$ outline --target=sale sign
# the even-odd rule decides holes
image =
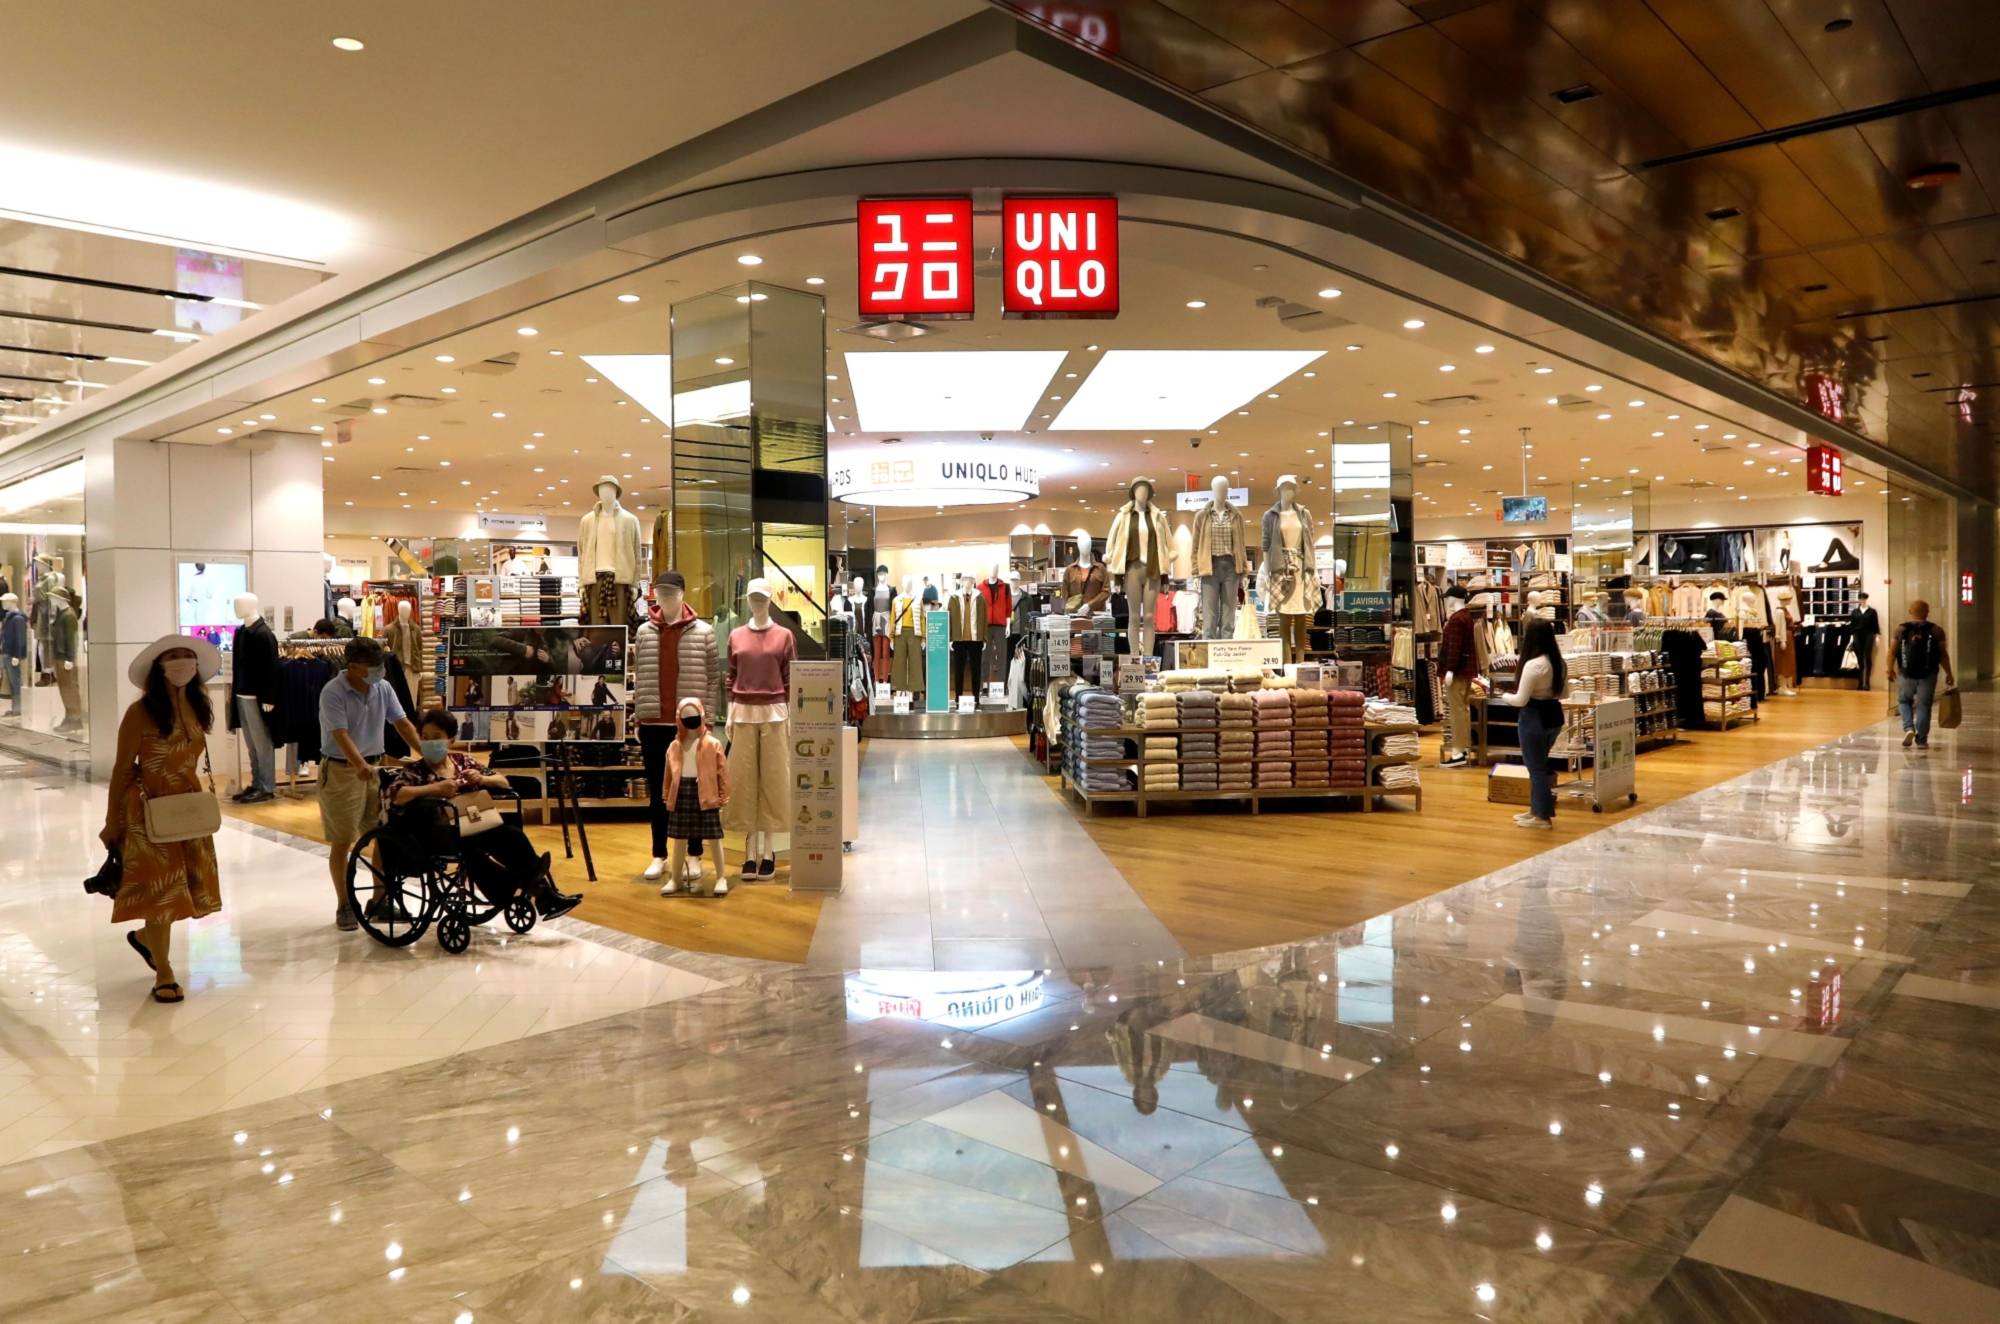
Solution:
[[[1023,318],[1111,318],[1119,313],[1117,199],[1110,197],[1008,197],[1003,199],[1003,309],[1005,316]]]
[[[857,211],[858,253],[858,311],[865,318],[970,318],[974,312],[972,224],[972,200],[968,197],[940,198],[872,198],[859,200]]]
[[[1844,492],[1843,454],[1837,448],[1826,445],[1814,445],[1807,450],[1806,474],[1808,491],[1815,494],[1840,495]]]

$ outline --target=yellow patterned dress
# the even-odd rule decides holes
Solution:
[[[165,738],[139,701],[129,706],[121,723],[116,766],[111,784],[107,828],[119,845],[123,863],[123,880],[113,906],[112,923],[124,923],[162,918],[185,920],[213,913],[221,907],[218,871],[213,838],[204,837],[182,842],[154,843],[145,836],[144,798],[204,790],[198,771],[206,737],[185,707],[180,706],[173,732]]]

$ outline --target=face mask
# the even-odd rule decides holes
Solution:
[[[698,714],[687,714],[682,716],[681,723],[685,729],[692,731],[700,728],[704,719]]]
[[[442,764],[448,756],[449,741],[445,739],[422,739],[419,744],[423,758],[431,764]]]
[[[177,689],[185,687],[197,677],[199,670],[199,662],[194,659],[179,659],[166,661],[161,664],[163,675],[170,687]]]
[[[379,665],[368,668],[365,674],[365,682],[371,685],[383,681],[385,677],[386,666]]]

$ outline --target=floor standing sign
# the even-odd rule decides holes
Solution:
[[[790,739],[792,743],[793,806],[790,827],[790,884],[792,891],[839,892],[842,886],[843,790],[845,779],[841,714],[842,663],[838,661],[794,661],[791,666]]]
[[[1599,809],[1621,798],[1629,801],[1636,798],[1636,723],[1634,702],[1629,698],[1602,702],[1592,710],[1594,733],[1593,804]]]
[[[950,675],[951,647],[948,614],[943,610],[932,609],[925,613],[925,627],[926,711],[934,713],[948,712],[951,707],[951,680]]]

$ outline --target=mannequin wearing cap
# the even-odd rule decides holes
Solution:
[[[30,632],[27,617],[19,608],[19,596],[10,591],[0,595],[0,670],[4,670],[9,699],[8,717],[19,718],[23,710],[23,662],[30,654]]]
[[[1324,597],[1314,562],[1314,529],[1310,513],[1295,501],[1297,478],[1287,473],[1278,479],[1276,500],[1262,518],[1261,540],[1264,553],[1267,597],[1281,617],[1284,661],[1288,664],[1305,661],[1308,645],[1308,628]]]
[[[686,601],[684,576],[676,570],[661,570],[655,579],[646,621],[639,626],[632,651],[634,711],[649,790],[652,856],[643,876],[648,880],[658,879],[666,867],[669,805],[662,783],[669,745],[677,729],[674,716],[682,700],[699,699],[705,713],[720,710],[721,666],[714,627],[699,617]]]
[[[1211,480],[1211,497],[1208,503],[1195,513],[1192,549],[1192,568],[1201,583],[1199,614],[1204,639],[1229,639],[1235,634],[1239,574],[1247,563],[1245,522],[1228,499],[1229,479],[1219,474]]]
[[[792,804],[789,694],[791,664],[796,656],[796,640],[791,631],[771,617],[771,586],[761,577],[750,580],[744,596],[752,619],[731,632],[729,643],[729,780],[728,827],[745,835],[744,880],[773,878],[775,871],[775,837],[788,828]]]
[[[1005,680],[1008,663],[1008,625],[1013,609],[1013,589],[1005,575],[1005,567],[997,562],[990,567],[989,573],[976,587],[984,602],[986,620],[982,678],[985,684]]]
[[[184,1000],[171,963],[171,925],[218,911],[221,901],[213,835],[199,835],[176,841],[154,841],[147,836],[147,804],[177,797],[176,809],[214,800],[202,783],[199,766],[214,717],[205,683],[220,670],[220,653],[205,640],[168,634],[140,652],[128,669],[128,679],[141,693],[121,717],[101,839],[122,861],[122,881],[113,902],[112,923],[139,922],[143,927],[127,934],[127,941],[153,971],[153,998],[164,1003]],[[219,811],[210,810],[209,820],[219,825]]]
[[[728,765],[722,745],[708,729],[706,709],[699,698],[687,697],[677,704],[673,740],[666,753],[664,775],[672,807],[666,826],[672,852],[665,883],[659,888],[662,896],[674,895],[687,882],[690,894],[723,896],[728,893],[720,810],[729,803],[731,791]],[[701,857],[706,845],[714,870],[713,880],[703,887]],[[693,854],[693,878],[687,876],[690,848]]]
[[[1078,551],[1077,561],[1065,570],[1063,578],[1064,607],[1068,612],[1093,614],[1103,609],[1109,598],[1109,578],[1102,563],[1094,561],[1091,535],[1078,529],[1074,535]]]
[[[628,625],[638,582],[639,528],[637,517],[621,506],[622,485],[613,475],[605,474],[595,483],[596,504],[579,522],[579,575],[584,588],[584,624]]]
[[[238,802],[255,803],[271,799],[275,793],[275,746],[270,729],[277,702],[284,689],[276,639],[260,611],[260,602],[255,594],[236,596],[233,613],[241,623],[233,634],[230,709],[231,724],[240,731],[249,755],[251,778],[232,798]]]
[[[1154,646],[1154,606],[1171,551],[1171,535],[1164,513],[1152,502],[1155,486],[1151,478],[1140,476],[1128,483],[1128,500],[1114,515],[1105,550],[1106,571],[1114,579],[1122,578],[1130,625],[1130,652],[1134,657],[1151,654]]]
[[[890,674],[893,691],[919,696],[925,692],[924,639],[923,609],[916,595],[917,579],[912,575],[905,575],[901,595],[891,598],[893,659]],[[878,602],[880,598],[880,586],[878,582]]]

